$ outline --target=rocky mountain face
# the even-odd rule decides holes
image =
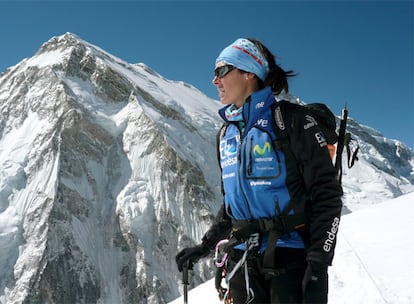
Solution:
[[[169,82],[143,65],[129,65],[70,34],[53,38],[41,47],[38,53],[2,74],[0,82],[1,128],[1,167],[0,210],[7,223],[0,234],[1,250],[8,253],[1,258],[2,275],[0,282],[2,301],[8,303],[161,303],[178,295],[179,275],[173,260],[178,247],[191,244],[211,220],[211,211],[217,204],[219,196],[218,174],[215,179],[203,173],[207,165],[215,164],[213,130],[217,125],[215,114],[216,104],[195,89],[180,83]],[[212,110],[193,109],[191,115],[170,95],[163,91],[169,85],[175,87],[176,95],[204,102]],[[200,117],[200,122],[192,123],[194,114]]]
[[[166,79],[143,64],[129,64],[82,40],[73,34],[68,33],[47,41],[35,55],[4,71],[0,77],[0,303],[165,303],[179,296],[181,274],[177,273],[174,258],[178,249],[198,243],[209,225],[221,202],[220,184],[215,147],[215,134],[221,123],[217,115],[218,104],[190,85]],[[362,150],[356,167],[344,173],[345,202],[349,211],[409,192],[414,190],[414,152],[402,143],[384,138],[376,131],[352,121],[349,128]],[[212,275],[208,263],[200,263],[192,274],[191,282],[194,286]]]

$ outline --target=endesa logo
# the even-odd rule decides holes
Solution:
[[[220,143],[220,154],[221,160],[225,159],[225,158],[237,153],[237,147],[239,139],[239,136],[235,136],[230,138],[221,140]]]
[[[234,165],[237,163],[237,159],[236,157],[232,157],[230,158],[229,158],[221,162],[221,167],[223,168]]]
[[[328,231],[326,231],[327,235],[327,237],[324,243],[323,249],[327,252],[330,252],[331,250],[338,231],[338,228],[340,220],[338,217],[335,217],[332,223],[331,229]]]
[[[224,168],[230,166],[231,166],[237,163],[237,157],[236,157],[239,138],[239,136],[238,135],[231,138],[221,140],[220,145],[220,155],[221,167]]]

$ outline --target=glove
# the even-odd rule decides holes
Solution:
[[[203,245],[198,245],[194,247],[185,248],[176,255],[176,261],[178,269],[181,272],[183,269],[185,264],[188,263],[188,269],[192,270],[193,268],[194,263],[196,263],[199,259],[208,255],[210,251],[209,248]]]
[[[309,261],[305,273],[302,283],[303,295],[303,303],[327,303],[328,287],[328,276],[327,267],[329,266],[313,261]]]

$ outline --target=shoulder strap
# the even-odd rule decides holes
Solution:
[[[221,171],[220,158],[220,143],[223,138],[227,128],[229,124],[228,122],[224,122],[218,131],[216,135],[216,148],[218,165]],[[224,189],[223,182],[221,182],[221,189],[223,196],[224,194]],[[221,175],[221,172],[220,173]]]
[[[274,149],[281,149],[285,155],[286,166],[289,166],[290,170],[296,170],[301,177],[303,174],[302,166],[301,166],[292,150],[289,133],[293,114],[290,110],[301,109],[299,105],[290,103],[289,101],[279,101],[276,105],[274,111],[274,130],[276,137],[276,139],[273,144]],[[288,215],[292,209],[297,213],[302,213],[305,207],[303,203],[307,200],[305,192],[301,195],[296,195],[284,209],[281,213],[283,215]],[[287,111],[288,106],[290,111]]]
[[[216,149],[218,162],[220,165],[220,143],[223,138],[227,128],[229,124],[228,122],[224,122],[218,131],[216,135]],[[221,166],[220,167],[221,169]]]
[[[297,168],[300,172],[300,167],[294,154],[291,148],[288,127],[289,129],[289,124],[292,118],[287,116],[292,114],[290,111],[286,111],[287,106],[296,106],[285,100],[283,100],[276,103],[274,111],[274,131],[276,136],[276,140],[274,141],[273,145],[275,149],[281,149],[285,154],[288,160],[295,162]]]

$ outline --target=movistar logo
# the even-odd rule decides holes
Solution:
[[[253,152],[255,156],[259,155],[261,156],[265,155],[266,152],[270,153],[271,146],[269,142],[265,142],[263,146],[264,147],[260,147],[257,143],[254,147]]]

